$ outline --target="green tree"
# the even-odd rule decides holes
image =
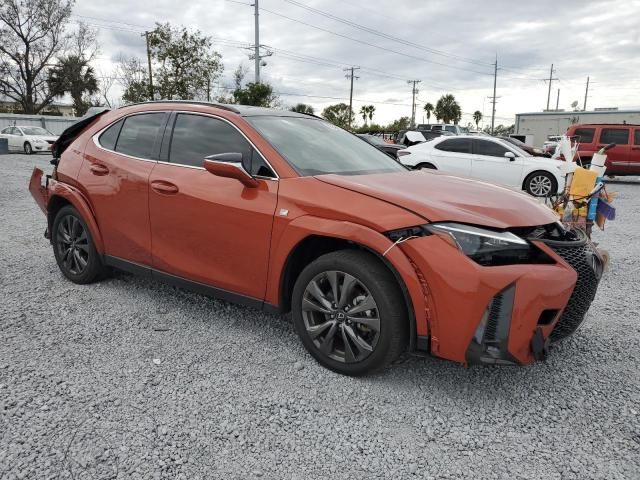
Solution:
[[[473,114],[473,119],[476,125],[476,129],[478,129],[479,125],[479,123],[482,119],[483,117],[482,113],[478,110],[476,110]]]
[[[184,27],[174,27],[167,23],[161,24],[157,23],[155,30],[149,34],[149,43],[152,59],[155,64],[153,71],[154,89],[158,97],[164,99],[191,99],[205,97],[211,81],[218,77],[222,71],[221,55],[212,49],[212,38],[204,35],[199,30],[191,31]]]
[[[71,96],[76,116],[83,116],[91,105],[91,101],[89,96],[98,92],[98,82],[94,70],[83,56],[75,55],[70,55],[59,59],[57,64],[50,68],[48,82],[49,90],[57,96],[63,96],[66,92]]]
[[[371,105],[365,105],[363,106],[362,106],[359,112],[363,119],[364,124],[366,127],[367,123],[367,119],[372,122],[373,115],[375,111],[375,106]]]
[[[272,88],[269,84],[249,82],[243,87],[238,87],[233,91],[234,103],[238,104],[265,107],[272,107],[277,104],[278,98],[273,92]]]
[[[389,131],[394,132],[402,130],[407,130],[410,125],[410,118],[407,116],[403,116],[387,125],[386,130]]]
[[[355,120],[355,112],[345,103],[339,103],[325,108],[322,113],[322,117],[333,124],[342,128],[347,129],[351,123]]]
[[[29,114],[37,114],[50,104],[58,93],[49,89],[48,72],[56,57],[63,56],[71,44],[72,36],[66,33],[72,10],[74,0],[0,0],[0,96],[7,98],[19,104],[23,112]]]
[[[300,113],[308,114],[313,115],[314,113],[314,108],[310,105],[302,103],[298,103],[290,108],[290,111]]]
[[[126,57],[121,55],[118,61],[118,65],[116,69],[116,73],[118,77],[118,81],[123,89],[122,99],[124,103],[138,103],[149,99],[149,93],[148,72],[141,59],[134,57]]]
[[[428,123],[434,110],[434,106],[430,103],[426,103],[424,106],[424,110],[426,114],[427,120]]]
[[[434,111],[436,118],[440,119],[445,123],[452,123],[456,124],[460,121],[462,114],[461,108],[455,98],[452,94],[446,94],[439,99],[437,103]]]

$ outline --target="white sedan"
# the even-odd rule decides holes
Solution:
[[[520,190],[525,190],[530,194],[537,197],[544,197],[562,192],[565,185],[563,169],[566,162],[531,156],[516,146],[497,138],[463,135],[452,137],[439,137],[427,142],[418,144],[398,152],[398,158],[401,163],[415,169],[425,168],[438,170],[460,176],[503,185]]]
[[[26,154],[31,154],[37,152],[49,152],[53,143],[57,140],[58,136],[54,135],[44,128],[31,126],[12,126],[4,128],[0,132],[0,138],[6,138],[8,141],[8,147],[9,151],[20,151]]]

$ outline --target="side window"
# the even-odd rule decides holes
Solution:
[[[595,129],[593,128],[579,128],[575,130],[574,135],[579,137],[579,142],[585,144],[589,144],[593,143],[594,139]]]
[[[3,134],[10,134],[12,129],[12,127],[7,127],[3,129],[0,133]]]
[[[471,139],[465,138],[459,139],[451,139],[441,142],[435,146],[436,149],[449,152],[465,153],[470,154],[471,152]]]
[[[169,154],[169,162],[201,167],[204,159],[210,155],[225,153],[242,153],[244,166],[252,175],[275,176],[251,145],[236,128],[222,120],[206,116],[191,114],[178,114],[174,125]]]
[[[15,127],[13,129],[13,134],[19,136],[23,136],[23,134],[21,130],[19,128]]]
[[[640,129],[636,129],[634,133],[634,145],[640,145]]]
[[[100,145],[107,149],[111,150],[115,150],[117,139],[124,120],[120,120],[108,128],[100,135],[99,140]]]
[[[445,130],[453,133],[457,133],[457,130],[456,126],[445,126]]]
[[[607,144],[614,143],[618,145],[627,145],[629,142],[629,129],[625,128],[603,128],[601,134],[600,139],[600,143]]]
[[[165,117],[165,113],[150,113],[130,116],[125,119],[121,130],[117,140],[115,151],[124,154],[145,159],[153,159],[154,144],[160,138],[161,128],[164,124]]]
[[[504,154],[509,151],[507,148],[495,142],[483,140],[474,140],[474,153],[477,155],[481,155],[499,157],[504,157]]]

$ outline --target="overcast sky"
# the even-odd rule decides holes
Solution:
[[[370,0],[366,2],[350,2],[334,0],[260,0],[260,43],[275,49],[261,73],[263,79],[271,83],[285,105],[303,102],[313,105],[318,113],[329,104],[348,101],[349,83],[342,68],[359,66],[354,87],[354,111],[369,103],[376,105],[375,121],[383,123],[411,113],[411,87],[406,80],[419,80],[417,121],[422,122],[424,102],[435,103],[443,93],[455,94],[465,114],[461,123],[467,124],[476,109],[484,112],[486,122],[490,122],[494,58],[498,57],[497,103],[496,124],[512,124],[516,112],[539,111],[546,107],[549,70],[553,62],[557,79],[552,83],[551,108],[555,108],[558,87],[560,91],[560,108],[568,109],[575,99],[583,106],[587,75],[591,79],[587,108],[601,107],[640,108],[640,0],[600,1],[446,1]],[[78,0],[72,17],[98,27],[101,53],[96,62],[97,69],[106,73],[120,54],[146,56],[144,40],[139,33],[156,22],[168,22],[200,30],[213,37],[216,50],[221,53],[225,69],[219,83],[221,87],[232,85],[232,73],[241,62],[248,68],[247,80],[253,81],[253,64],[243,46],[254,43],[254,18],[250,0],[222,0],[204,1],[156,0],[147,2]]]

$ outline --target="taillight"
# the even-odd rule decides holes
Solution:
[[[398,157],[407,155],[411,154],[411,152],[407,150],[401,150],[397,152]]]

